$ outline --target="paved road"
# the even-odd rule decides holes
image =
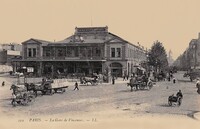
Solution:
[[[129,117],[129,118],[138,116],[149,115],[177,115],[189,117],[195,119],[199,119],[198,113],[200,110],[200,95],[196,91],[195,82],[189,82],[189,79],[181,77],[183,73],[174,74],[178,80],[176,84],[166,81],[161,82],[157,82],[155,86],[150,90],[130,91],[130,87],[126,87],[126,82],[123,82],[120,78],[115,85],[107,84],[100,85],[94,86],[80,86],[80,91],[73,91],[73,87],[69,87],[66,92],[62,94],[58,94],[41,96],[37,97],[32,105],[26,106],[22,106],[12,107],[9,100],[11,92],[8,85],[14,80],[7,77],[0,77],[2,79],[6,80],[8,84],[4,87],[0,88],[0,97],[1,114],[5,114],[7,116],[35,116],[40,115],[44,116],[53,115],[61,115],[76,116],[93,115],[96,117]],[[180,88],[183,93],[183,101],[181,107],[175,106],[168,106],[168,96],[174,93],[175,94]],[[193,115],[196,113],[198,115]]]

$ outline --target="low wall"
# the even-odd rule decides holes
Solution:
[[[13,70],[12,66],[4,65],[0,65],[0,73],[6,73]]]

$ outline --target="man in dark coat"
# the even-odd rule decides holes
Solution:
[[[76,81],[74,90],[77,90],[75,89],[79,90],[77,81]]]

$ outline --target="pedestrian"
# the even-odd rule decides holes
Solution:
[[[173,82],[175,85],[176,81],[175,77],[173,77],[173,78]]]
[[[199,78],[197,78],[196,87],[199,88],[200,88],[200,82]]]
[[[126,76],[127,80],[129,79],[129,75]]]
[[[133,88],[136,81],[134,76],[131,76],[130,82],[131,92],[133,91]]]
[[[170,74],[168,77],[168,81],[170,81]]]
[[[77,90],[75,89],[79,90],[77,81],[76,81],[74,90]]]
[[[14,107],[16,103],[16,97],[15,93],[12,93],[12,101],[11,103]]]
[[[136,90],[140,89],[139,88],[138,85],[139,87],[138,82],[138,76],[136,74],[135,78],[135,82]]]
[[[123,81],[127,80],[126,79],[126,75],[123,76]]]
[[[115,82],[115,77],[113,75],[112,79],[112,83],[114,86]]]
[[[5,86],[5,82],[3,80],[2,85],[3,86]]]

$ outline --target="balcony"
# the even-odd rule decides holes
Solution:
[[[99,61],[103,60],[102,61],[106,59],[102,57],[93,56],[95,57],[64,57],[66,56],[58,57],[54,57],[50,56],[52,57],[43,57],[42,60],[45,61]]]

